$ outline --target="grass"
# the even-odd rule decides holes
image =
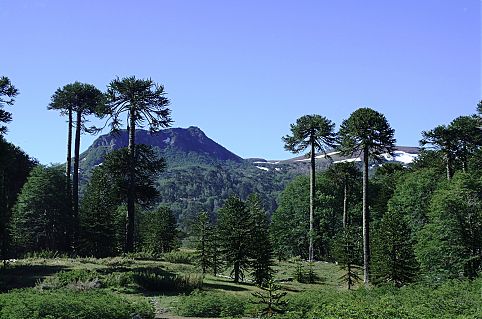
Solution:
[[[195,265],[183,263],[172,263],[165,260],[144,259],[121,257],[99,259],[91,258],[40,258],[36,257],[14,261],[6,268],[0,267],[0,285],[2,292],[11,291],[13,297],[8,297],[11,293],[0,295],[4,304],[8,304],[12,312],[15,313],[15,295],[19,298],[31,298],[40,305],[46,303],[50,293],[55,300],[68,303],[78,294],[80,299],[90,293],[101,303],[105,303],[109,296],[119,297],[118,301],[121,305],[123,300],[133,300],[135,305],[139,300],[172,313],[201,316],[256,316],[258,310],[254,304],[252,293],[260,290],[248,280],[244,283],[236,284],[228,277],[229,270],[217,277],[207,274],[202,278]],[[482,279],[472,282],[454,282],[435,289],[419,285],[396,289],[389,287],[374,288],[367,290],[362,288],[349,292],[340,280],[342,272],[337,265],[317,261],[313,266],[313,270],[318,280],[310,284],[300,283],[294,280],[297,264],[293,261],[276,263],[275,281],[287,295],[288,304],[287,313],[280,318],[381,318],[419,319],[444,318],[473,319],[482,317]],[[27,292],[22,292],[16,288],[26,288]],[[170,260],[185,261],[183,257]],[[308,265],[303,268],[308,272]],[[34,294],[38,294],[38,302]],[[2,306],[0,299],[0,314]]]

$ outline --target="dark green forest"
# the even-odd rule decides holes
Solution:
[[[394,130],[384,115],[370,108],[359,108],[348,114],[337,132],[333,122],[320,115],[306,115],[286,125],[288,135],[280,137],[286,150],[304,156],[307,161],[284,161],[270,169],[261,159],[242,159],[210,140],[198,128],[172,129],[171,106],[163,86],[148,79],[132,77],[114,79],[103,92],[92,85],[77,82],[58,88],[45,108],[67,118],[67,139],[65,164],[41,166],[36,159],[8,141],[8,123],[14,120],[8,111],[19,92],[6,76],[0,79],[0,252],[3,264],[0,268],[0,318],[34,318],[26,307],[21,313],[19,300],[30,300],[37,318],[85,318],[65,314],[72,300],[92,300],[98,318],[152,318],[159,301],[130,298],[123,295],[136,287],[136,293],[176,294],[176,301],[192,307],[176,306],[177,313],[185,316],[238,317],[245,315],[291,318],[453,318],[457,307],[461,318],[482,318],[481,308],[471,302],[480,297],[482,262],[482,100],[474,109],[474,114],[461,116],[421,133],[418,157],[409,164],[386,160],[397,148]],[[33,283],[17,286],[37,264],[39,258],[44,258],[44,265],[60,256],[72,264],[67,269],[39,275]],[[250,298],[219,297],[219,305],[231,305],[214,312],[215,305],[207,306],[215,296],[209,289],[221,285],[228,290],[255,290]],[[102,129],[110,130],[84,153],[80,153],[81,134],[98,134]],[[87,125],[94,116],[109,124],[102,128]],[[44,310],[49,302],[58,306],[62,315]],[[453,296],[462,291],[471,295],[460,298],[462,305],[457,305]],[[334,295],[325,289],[329,281],[337,288]],[[449,303],[453,308],[435,309],[437,303]],[[422,309],[415,306],[415,298],[425,302]],[[170,264],[183,264],[172,271]],[[109,299],[119,307],[107,306]],[[160,144],[144,143],[156,139]],[[84,269],[82,263],[92,265]],[[433,291],[433,299],[426,297]]]

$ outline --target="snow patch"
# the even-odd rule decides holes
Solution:
[[[397,161],[405,164],[409,164],[413,162],[417,157],[418,156],[417,154],[413,154],[402,151],[394,151],[394,155],[393,156],[386,153],[381,155],[387,160],[390,161]]]
[[[260,166],[256,166],[257,168],[265,171],[269,171],[269,168]]]
[[[361,158],[349,158],[351,159],[346,159],[342,160],[334,161],[334,163],[341,163],[356,162],[361,162]]]

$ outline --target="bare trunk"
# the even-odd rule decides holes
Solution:
[[[363,222],[363,243],[364,265],[364,281],[365,287],[369,285],[370,256],[369,237],[369,215],[367,199],[368,193],[368,148],[364,146],[363,155],[364,166],[363,171],[363,214],[362,218]]]
[[[343,209],[343,227],[345,230],[348,224],[347,204],[348,188],[347,181],[345,181],[344,186],[344,190]]]
[[[74,252],[76,252],[78,241],[79,217],[79,196],[78,192],[79,184],[79,168],[80,144],[80,140],[82,115],[82,111],[78,110],[76,115],[76,129],[75,133],[74,156],[74,165],[72,183],[72,216],[71,220],[72,226],[72,247]]]
[[[240,268],[239,261],[235,261],[234,264],[234,281],[235,283],[239,283],[240,275]]]
[[[69,215],[73,214],[72,213],[72,196],[71,173],[71,154],[72,142],[73,112],[71,106],[68,111],[68,126],[67,149],[67,155],[65,172],[66,182],[66,191],[69,201]],[[72,244],[73,238],[73,224],[69,223],[67,236],[69,241],[72,242],[68,244]]]
[[[452,158],[450,154],[447,154],[446,156],[447,162],[446,166],[447,174],[447,179],[450,181],[453,175],[453,162]]]
[[[128,132],[129,136],[128,153],[129,160],[128,183],[128,197],[127,210],[126,237],[126,243],[125,252],[132,252],[134,248],[134,232],[135,210],[135,144],[135,113],[134,111],[135,107],[131,106],[129,117],[129,125]]]
[[[313,227],[314,221],[314,208],[315,186],[315,148],[312,140],[311,147],[311,160],[310,183],[310,215],[309,217],[310,221],[309,230],[309,257],[308,259],[311,263],[314,259],[314,249],[313,245],[314,237],[314,231]]]

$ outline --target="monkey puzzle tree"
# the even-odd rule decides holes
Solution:
[[[310,219],[309,242],[309,261],[313,261],[314,251],[313,247],[314,231],[313,225],[314,223],[314,219],[315,183],[315,151],[321,152],[326,155],[327,150],[335,145],[336,137],[334,130],[335,124],[326,118],[319,115],[305,115],[296,120],[296,124],[292,124],[290,125],[292,135],[285,135],[282,139],[285,144],[285,149],[293,153],[300,153],[310,146],[310,160],[311,164],[310,181]]]
[[[454,130],[444,125],[440,125],[429,131],[422,131],[422,138],[420,141],[420,145],[423,147],[427,145],[431,145],[431,148],[440,151],[443,155],[445,159],[446,171],[447,179],[450,180],[454,173],[454,165],[455,155],[457,147],[457,143]]]
[[[3,109],[4,105],[13,105],[14,101],[14,97],[18,96],[18,91],[12,84],[8,77],[2,76],[0,79],[0,123],[7,123],[11,121],[12,117],[11,113],[6,111]],[[3,135],[7,130],[6,126],[0,126],[0,135]],[[6,99],[3,97],[7,97]]]
[[[87,128],[85,124],[89,115],[94,115],[100,117],[104,115],[105,109],[105,101],[103,93],[94,86],[90,84],[76,82],[57,89],[51,98],[51,102],[48,107],[48,109],[60,110],[62,115],[68,114],[68,129],[67,152],[66,175],[66,185],[67,191],[70,195],[71,154],[73,115],[75,111],[75,129],[74,156],[74,166],[72,176],[72,226],[71,233],[73,246],[77,246],[79,219],[78,221],[79,201],[78,186],[79,188],[80,136],[82,131],[92,133],[96,131],[94,128]]]
[[[128,123],[127,128],[129,137],[128,150],[129,159],[128,176],[128,193],[126,235],[126,243],[125,252],[132,252],[134,245],[135,197],[136,197],[135,176],[136,165],[135,148],[135,133],[136,127],[142,127],[147,122],[151,132],[155,132],[170,125],[172,121],[170,116],[169,101],[165,96],[164,86],[155,83],[150,79],[137,79],[133,76],[120,79],[118,77],[108,85],[107,96],[107,100],[110,117],[112,119],[111,126],[112,131],[118,131],[122,123],[120,116],[127,112],[127,119]]]
[[[360,108],[351,114],[349,118],[343,121],[340,128],[339,135],[340,148],[341,154],[348,155],[348,154],[361,153],[363,158],[363,211],[362,215],[364,264],[364,280],[366,286],[369,282],[370,253],[369,240],[369,216],[367,199],[368,195],[368,168],[369,158],[378,159],[384,153],[393,154],[395,144],[394,131],[390,126],[384,115],[370,108]]]

